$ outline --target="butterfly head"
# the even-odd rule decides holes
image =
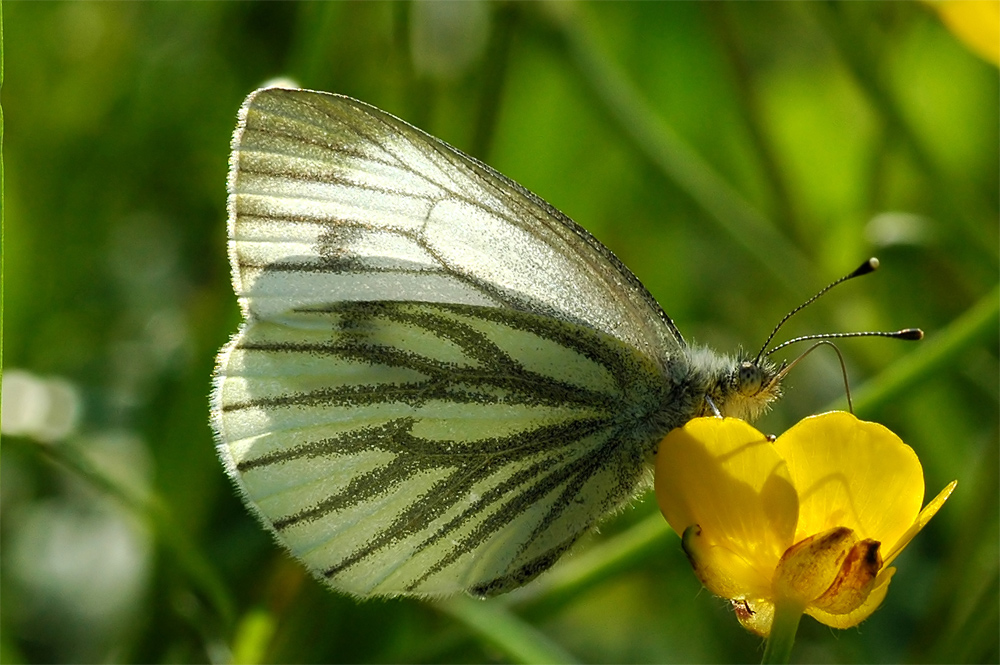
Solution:
[[[707,404],[710,399],[722,416],[733,417],[753,421],[767,411],[772,403],[781,396],[781,380],[784,375],[784,365],[779,367],[766,358],[756,359],[740,358],[730,364],[726,371],[719,374],[717,380],[706,390]]]

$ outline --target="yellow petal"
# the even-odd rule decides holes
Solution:
[[[706,542],[737,554],[764,579],[769,579],[782,553],[791,545],[798,514],[798,502],[785,465],[765,436],[743,421],[735,419],[699,418],[669,433],[661,443],[657,454],[655,483],[657,499],[663,513],[674,530],[681,534],[692,525],[699,525]]]
[[[914,522],[920,510],[924,489],[922,469],[916,454],[893,433],[879,424],[862,421],[845,412],[831,412],[802,420],[778,438],[774,446],[787,463],[792,481],[799,494],[800,512],[796,541],[841,525],[854,530],[860,539],[872,539],[881,542],[887,551],[893,548]]]
[[[771,587],[770,571],[762,571],[750,560],[724,546],[715,545],[706,539],[699,525],[692,525],[685,530],[682,536],[682,546],[696,574],[705,587],[714,595],[733,600],[740,599],[766,597],[770,595]]]
[[[876,584],[863,604],[855,610],[845,614],[834,614],[814,606],[808,607],[805,612],[820,622],[833,628],[844,629],[852,627],[867,619],[881,604],[886,596],[891,578],[895,572],[895,568],[883,568],[877,579]]]
[[[916,520],[911,526],[900,538],[888,553],[883,564],[887,567],[909,543],[912,539],[930,520],[938,511],[949,497],[957,485],[957,481],[952,481],[920,512]]]

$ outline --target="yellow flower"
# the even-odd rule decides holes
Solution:
[[[921,511],[924,492],[923,471],[915,452],[884,426],[859,420],[847,412],[833,412],[804,419],[773,441],[738,419],[698,418],[666,435],[657,452],[655,485],[658,502],[670,526],[682,536],[682,544],[700,580],[712,593],[731,600],[739,620],[747,629],[766,637],[770,632],[776,603],[795,606],[828,626],[845,629],[864,621],[882,602],[895,569],[888,566],[939,509],[957,484],[953,481]]]
[[[925,3],[936,11],[947,28],[971,50],[985,60],[995,65],[1000,65],[1000,3],[995,0],[925,0]]]

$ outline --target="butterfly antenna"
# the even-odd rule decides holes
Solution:
[[[768,356],[789,345],[805,341],[815,342],[807,350],[794,359],[791,363],[783,364],[770,383],[777,384],[796,365],[819,346],[826,345],[832,346],[836,352],[841,366],[849,409],[853,414],[853,406],[845,361],[840,350],[831,340],[861,337],[879,337],[906,340],[919,340],[923,338],[923,332],[917,328],[909,328],[896,331],[866,331],[827,333],[808,335],[792,338],[768,350],[767,346],[784,323],[793,315],[812,303],[835,286],[850,279],[873,272],[879,265],[877,259],[872,258],[847,275],[831,283],[805,302],[788,313],[775,327],[756,358],[755,363],[759,362],[762,357]]]
[[[896,331],[868,331],[829,333],[801,336],[788,340],[772,348],[762,355],[769,355],[791,344],[806,341],[840,339],[860,337],[881,337],[913,341],[921,340],[923,336],[922,330],[918,328],[909,328]]]
[[[841,351],[834,343],[826,339],[823,339],[815,343],[797,357],[790,363],[783,365],[773,381],[780,382],[791,369],[818,347],[824,345],[828,345],[832,347],[836,353],[841,367],[845,390],[846,397],[850,413],[854,414],[853,406],[847,370],[845,361]]]
[[[849,274],[838,279],[826,286],[813,296],[792,310],[780,320],[765,341],[755,359],[755,364],[759,363],[762,357],[780,348],[780,346],[766,353],[765,351],[779,330],[791,317],[811,304],[834,287],[853,278],[868,274],[876,270],[879,266],[879,259],[872,257]],[[785,343],[782,347],[793,341],[801,341],[807,338],[799,338]],[[811,339],[825,338],[825,336],[816,336]]]

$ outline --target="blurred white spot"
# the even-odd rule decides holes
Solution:
[[[117,652],[127,635],[144,616],[143,605],[152,568],[153,545],[150,529],[142,519],[79,474],[58,468],[56,482],[50,486],[58,494],[36,501],[22,495],[19,501],[4,504],[4,571],[9,613],[18,633],[29,641],[41,642],[53,662],[120,662],[123,656]],[[96,436],[75,436],[72,444],[98,474],[141,503],[148,492],[152,474],[152,459],[144,441],[130,430],[105,431]],[[1,470],[9,477],[8,459]]]
[[[8,556],[7,570],[17,585],[20,602],[18,612],[23,621],[50,626],[54,622],[60,625],[59,644],[51,645],[70,661],[103,660],[118,639],[116,635],[129,626],[144,597],[151,563],[152,541],[147,530],[119,509],[63,499],[52,499],[37,503],[11,516],[20,526],[7,538]]]
[[[260,84],[259,88],[272,88],[272,87],[297,89],[301,86],[296,80],[289,77],[276,77],[267,80]]]
[[[465,73],[485,51],[490,29],[490,11],[488,3],[475,1],[463,2],[432,0],[425,0],[411,4],[410,37],[411,55],[416,72],[438,79],[453,79]]]
[[[865,231],[866,238],[875,247],[885,247],[903,245],[923,246],[929,244],[934,235],[934,225],[930,219],[916,214],[901,212],[886,212],[878,215],[871,219],[867,225]]]
[[[3,374],[0,395],[0,432],[7,435],[25,436],[44,442],[51,442],[64,438],[73,432],[80,416],[81,406],[79,395],[74,386],[66,380],[55,378],[44,379],[22,370],[6,369]]]

